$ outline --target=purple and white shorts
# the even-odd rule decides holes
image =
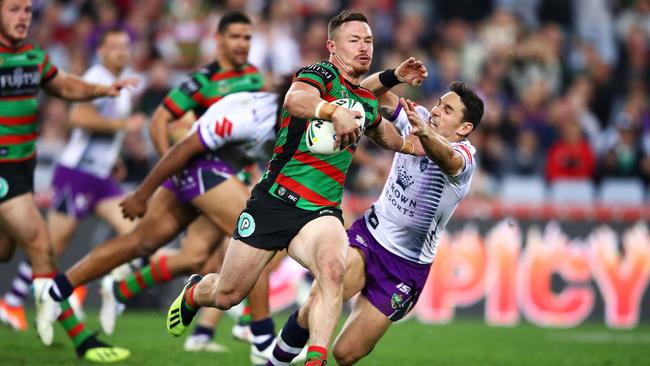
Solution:
[[[123,192],[118,182],[111,178],[101,178],[78,169],[70,168],[61,165],[57,165],[55,169],[52,183],[53,193],[53,199],[50,207],[57,211],[79,220],[84,218],[94,211],[97,204],[102,200],[122,196]]]
[[[218,160],[202,159],[193,159],[180,173],[167,179],[161,186],[175,193],[175,194],[180,203],[187,203],[223,182],[236,173],[234,169],[228,165]]]
[[[400,257],[390,252],[378,243],[367,227],[364,216],[354,222],[347,232],[350,246],[360,249],[364,253],[366,282],[361,292],[372,304],[392,321],[397,321],[404,317],[415,305],[429,275],[430,265],[415,263]]]

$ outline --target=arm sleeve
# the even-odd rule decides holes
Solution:
[[[226,109],[222,108],[221,103],[217,103],[211,107],[201,116],[197,122],[198,126],[197,130],[201,141],[206,148],[210,150],[217,150],[228,142],[244,140],[253,133],[255,127],[253,121],[241,117],[248,114],[239,113],[236,122],[233,118],[229,118],[225,112]]]
[[[474,170],[475,166],[475,160],[474,155],[476,150],[473,146],[465,141],[459,141],[461,142],[451,143],[454,150],[461,154],[465,162],[464,167],[455,177],[460,177],[465,174]]]
[[[51,62],[48,54],[45,54],[42,67],[41,76],[41,84],[44,84],[50,81],[56,76],[58,72],[58,68],[53,64]]]
[[[163,104],[175,118],[180,118],[187,112],[197,107],[204,94],[206,87],[209,83],[204,76],[194,73],[185,81],[180,85],[171,90],[163,100]]]
[[[303,82],[314,87],[319,90],[322,99],[327,94],[331,87],[331,83],[336,77],[333,71],[325,66],[317,64],[313,64],[303,68],[296,73],[295,81]]]

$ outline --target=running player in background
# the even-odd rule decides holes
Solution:
[[[112,362],[127,358],[129,354],[128,350],[109,346],[99,341],[77,318],[67,302],[62,302],[60,307],[52,304],[46,293],[57,273],[51,241],[46,225],[33,200],[33,179],[36,157],[35,145],[37,134],[38,91],[41,87],[50,94],[72,101],[85,101],[105,96],[118,97],[122,88],[136,85],[137,79],[125,79],[116,81],[110,86],[88,82],[56,68],[43,50],[26,41],[32,18],[32,0],[0,0],[0,86],[0,174],[0,260],[7,261],[11,258],[17,244],[23,247],[31,263],[36,306],[37,330],[41,341],[48,346],[52,343],[53,335],[52,323],[58,319],[73,342],[78,356],[97,362]]]
[[[135,95],[131,90],[124,90],[116,98],[102,98],[86,103],[80,103],[74,106],[69,116],[70,124],[74,127],[70,140],[60,157],[52,183],[54,195],[47,219],[48,228],[54,248],[54,254],[57,259],[66,248],[81,220],[93,213],[107,223],[119,234],[127,233],[135,226],[132,222],[123,218],[118,205],[123,194],[118,182],[111,178],[111,173],[119,154],[126,131],[140,131],[145,125],[144,115],[138,114],[130,117]],[[97,50],[100,62],[89,69],[83,77],[86,82],[109,84],[133,74],[127,67],[129,62],[130,44],[129,36],[125,31],[116,29],[105,32],[100,39]],[[19,273],[12,283],[12,290],[4,296],[7,306],[15,316],[11,323],[26,326],[22,304],[27,291],[21,291],[31,286],[31,268],[26,261],[19,264]]]
[[[237,228],[227,250],[221,273],[203,277],[194,275],[171,306],[167,318],[168,331],[175,336],[182,335],[201,305],[227,309],[239,303],[250,291],[264,267],[277,251],[286,249],[291,256],[313,273],[318,285],[318,295],[313,305],[312,326],[306,364],[312,366],[324,364],[327,357],[327,348],[341,312],[343,279],[347,242],[339,208],[345,176],[361,133],[365,133],[381,146],[396,151],[404,148],[405,142],[392,125],[383,122],[378,112],[378,102],[370,91],[359,86],[360,79],[369,69],[373,55],[372,34],[364,14],[345,11],[330,20],[327,45],[331,60],[301,68],[285,99],[281,127],[269,168],[253,191],[245,209],[239,217]],[[332,121],[341,151],[331,155],[316,155],[308,150],[304,136],[308,120],[314,118]],[[357,126],[356,113],[329,103],[340,98],[350,98],[362,104],[365,111],[364,126]]]
[[[269,92],[242,92],[229,95],[213,105],[195,124],[191,134],[168,151],[135,192],[127,196],[122,205],[126,217],[132,218],[145,215],[131,232],[112,239],[96,247],[63,275],[57,275],[49,294],[58,301],[68,298],[75,287],[97,278],[119,265],[140,256],[148,256],[171,240],[197,218],[210,220],[207,226],[205,221],[189,228],[202,229],[202,237],[208,235],[206,242],[193,242],[194,246],[202,243],[204,252],[209,254],[225,233],[235,229],[238,214],[245,205],[249,192],[246,187],[234,174],[249,163],[270,157],[275,139],[278,108],[278,94]],[[128,293],[137,286],[155,281],[161,278],[167,280],[195,268],[194,264],[182,255],[172,255],[148,271],[136,272],[135,279],[128,279],[118,285],[119,292]],[[256,291],[251,294],[251,304],[257,299],[266,304],[266,317],[270,315],[268,311],[268,278],[266,284],[259,287],[262,292],[259,296]],[[188,185],[177,185],[176,181],[195,181],[191,191]],[[205,186],[212,187],[206,192]],[[170,176],[178,170],[178,175]]]
[[[479,125],[483,112],[483,101],[462,82],[454,82],[429,113],[423,106],[417,106],[390,93],[380,99],[387,118],[397,116],[396,125],[404,136],[412,134],[418,137],[414,148],[425,152],[426,156],[412,156],[399,153],[395,154],[390,174],[381,195],[364,215],[353,223],[347,234],[350,244],[344,277],[344,300],[349,299],[356,294],[360,293],[347,320],[334,344],[333,354],[338,365],[352,365],[369,353],[392,324],[403,317],[413,308],[426,281],[435,256],[439,239],[455,208],[468,192],[472,176],[476,168],[474,148],[466,137]],[[318,295],[315,285],[307,302],[291,316],[282,329],[271,359],[267,365],[288,365],[306,344],[314,321],[319,321],[311,315]],[[378,80],[373,74],[368,83]],[[397,201],[393,198],[398,195],[401,199]]]
[[[170,123],[180,120],[185,122],[201,116],[210,106],[228,94],[244,91],[261,91],[265,82],[256,67],[248,63],[248,58],[252,35],[252,23],[247,15],[237,11],[224,14],[217,25],[216,40],[217,47],[215,61],[192,73],[186,81],[170,92],[155,112],[151,121],[150,132],[153,143],[160,156],[167,152],[171,146],[168,131]],[[214,319],[220,319],[222,315],[220,311],[212,309],[206,309],[210,314],[200,320],[184,346],[189,350],[220,350],[224,347],[213,346],[214,328]],[[193,242],[205,242],[212,239],[201,228],[209,219],[197,219],[196,228],[189,227],[187,234],[181,241],[181,253],[189,258],[202,255],[200,243],[195,251]],[[266,316],[259,316],[255,313],[249,328],[236,326],[232,332],[247,333],[252,332],[260,336],[267,335],[268,320]],[[111,323],[110,313],[107,313],[105,323]],[[147,271],[146,267],[140,271]]]

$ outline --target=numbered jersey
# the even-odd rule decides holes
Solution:
[[[443,173],[437,165],[427,157],[418,157],[396,153],[393,162],[390,174],[380,197],[366,213],[365,217],[368,228],[378,242],[389,251],[403,258],[417,263],[428,264],[433,262],[440,236],[458,204],[468,192],[472,176],[476,167],[474,156],[475,149],[468,140],[452,143],[454,150],[461,154],[466,162],[463,169],[457,176],[449,176]],[[395,123],[404,136],[411,129],[405,112],[401,110]],[[429,112],[419,105],[416,110],[426,121],[429,117]]]
[[[125,135],[124,131],[108,133],[93,132],[82,128],[74,128],[69,141],[60,159],[59,164],[72,169],[77,169],[101,178],[108,177],[119,155]],[[101,116],[110,119],[121,119],[126,118],[131,114],[133,107],[134,91],[128,88],[123,88],[117,97],[107,97],[96,99],[91,102]],[[83,79],[91,83],[106,85],[111,85],[118,79],[134,75],[129,69],[125,70],[117,77],[110,72],[105,66],[98,64],[93,66],[84,74]]]
[[[266,92],[241,92],[226,96],[217,103],[213,104],[194,124],[191,132],[197,131],[202,142],[211,152],[207,156],[224,162],[237,171],[254,162],[261,161],[267,161],[271,153],[276,134],[275,128],[277,119],[277,94]]]

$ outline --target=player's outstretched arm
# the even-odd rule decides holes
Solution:
[[[302,82],[294,82],[285,96],[284,107],[291,115],[298,118],[307,119],[315,118],[332,121],[336,135],[336,142],[342,146],[346,146],[355,141],[360,135],[360,131],[355,118],[362,116],[357,112],[341,108],[322,99],[318,90],[314,87]]]
[[[194,132],[172,147],[158,162],[135,191],[129,194],[120,205],[124,216],[131,220],[144,215],[146,211],[146,202],[153,193],[168,177],[182,169],[192,157],[207,150],[200,137],[198,132]]]
[[[67,100],[74,101],[84,101],[107,96],[113,97],[117,96],[122,88],[134,87],[138,85],[139,81],[137,78],[128,78],[120,80],[109,86],[91,83],[87,82],[75,75],[59,70],[56,76],[50,81],[44,84],[44,89],[49,93]]]
[[[71,109],[69,121],[72,126],[83,128],[90,131],[104,133],[109,133],[122,130],[129,131],[136,131],[141,129],[144,125],[146,121],[145,115],[140,112],[126,118],[109,118],[104,116],[90,103],[78,103]]]
[[[427,156],[435,162],[446,175],[455,176],[461,172],[465,165],[465,161],[459,152],[455,151],[450,142],[441,135],[431,129],[427,121],[423,121],[416,111],[411,101],[407,99],[401,98],[400,102],[405,112],[412,127],[410,133],[418,137]]]
[[[424,79],[428,76],[428,72],[422,61],[417,60],[411,56],[394,69],[390,69],[380,72],[371,75],[362,81],[361,86],[371,90],[375,95],[380,96],[395,86],[401,83],[405,83],[414,86],[421,85]]]

